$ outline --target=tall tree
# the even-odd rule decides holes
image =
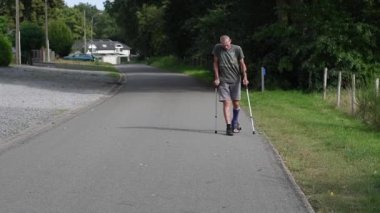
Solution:
[[[113,17],[114,17],[118,25],[121,29],[123,36],[124,37],[122,41],[133,45],[135,43],[138,36],[138,24],[137,13],[144,3],[149,3],[149,1],[145,0],[138,1],[134,0],[115,0],[112,2],[108,0],[105,3],[105,10]]]
[[[161,54],[165,52],[166,42],[165,44],[167,38],[164,32],[163,28],[165,23],[163,19],[165,6],[166,5],[160,6],[144,4],[142,8],[137,12],[138,26],[138,37],[136,40],[137,48],[141,49],[141,54],[148,56],[157,55]]]
[[[106,39],[121,40],[122,36],[114,18],[110,16],[107,12],[101,12],[103,13],[98,13],[98,14],[93,20],[93,24],[94,28],[93,33],[94,38],[101,39]]]
[[[167,7],[165,15],[166,29],[166,33],[170,41],[169,45],[176,56],[182,57],[187,55],[191,55],[190,50],[195,40],[197,33],[193,28],[197,23],[198,18],[207,12],[208,8],[212,8],[211,7],[213,0],[196,0],[189,4],[185,1],[181,0],[171,0],[167,2]]]
[[[31,21],[36,23],[41,26],[43,26],[45,18],[45,0],[20,0],[24,8],[22,12],[23,12],[25,20]],[[49,17],[52,16],[55,11],[54,8],[63,8],[65,4],[64,5],[64,0],[48,0],[47,3],[49,10],[48,9],[49,15]]]

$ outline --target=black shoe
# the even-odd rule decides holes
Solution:
[[[226,135],[233,136],[233,130],[231,124],[227,124]]]

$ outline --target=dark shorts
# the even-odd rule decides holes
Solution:
[[[229,101],[240,100],[241,98],[241,86],[240,82],[232,84],[228,83],[221,82],[218,88],[219,97],[219,101]]]

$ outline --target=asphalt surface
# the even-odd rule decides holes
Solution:
[[[7,213],[109,213],[243,213],[310,212],[308,207],[288,177],[271,147],[260,134],[252,135],[249,117],[246,112],[241,113],[242,132],[233,136],[226,136],[221,110],[219,103],[218,134],[214,134],[214,120],[215,100],[214,91],[196,80],[181,74],[168,73],[143,65],[128,65],[119,67],[127,76],[126,82],[116,95],[97,105],[93,106],[56,126],[32,137],[13,142],[14,146],[0,152],[0,213]]]

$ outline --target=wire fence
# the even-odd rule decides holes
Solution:
[[[340,72],[337,72],[338,78],[337,86],[336,91],[336,107],[340,108],[342,105],[342,90],[343,88],[342,83],[343,75],[346,75],[346,80],[347,78],[347,74],[350,79],[351,80],[350,85],[346,85],[346,87],[350,97],[350,102],[351,114],[355,114],[357,107],[358,103],[357,102],[358,90],[359,90],[366,87],[373,88],[376,94],[376,97],[379,97],[379,79],[377,76],[374,80],[374,81],[370,81],[370,84],[374,83],[374,85],[367,85],[359,80],[359,83],[363,83],[358,85],[358,79],[356,73],[338,71]],[[323,87],[323,100],[327,100],[328,84],[328,80],[332,73],[329,74],[328,68],[324,68]]]
[[[334,71],[329,71],[328,68],[325,68],[323,74],[323,100],[327,100],[329,95],[330,97],[332,92],[336,93],[335,94],[336,99],[335,103],[336,107],[341,108],[342,106],[342,94],[345,93],[345,97],[349,96],[349,103],[351,115],[356,113],[357,109],[358,101],[357,103],[358,90],[368,87],[368,82],[360,78],[356,74],[352,72]],[[371,79],[369,87],[374,89],[377,98],[380,94],[379,88],[380,84],[380,78],[376,76],[373,82]],[[266,69],[262,66],[260,75],[261,79],[261,91],[264,92],[265,90],[265,83]],[[334,84],[330,83],[328,82],[334,82]],[[347,103],[344,104],[347,105]]]

